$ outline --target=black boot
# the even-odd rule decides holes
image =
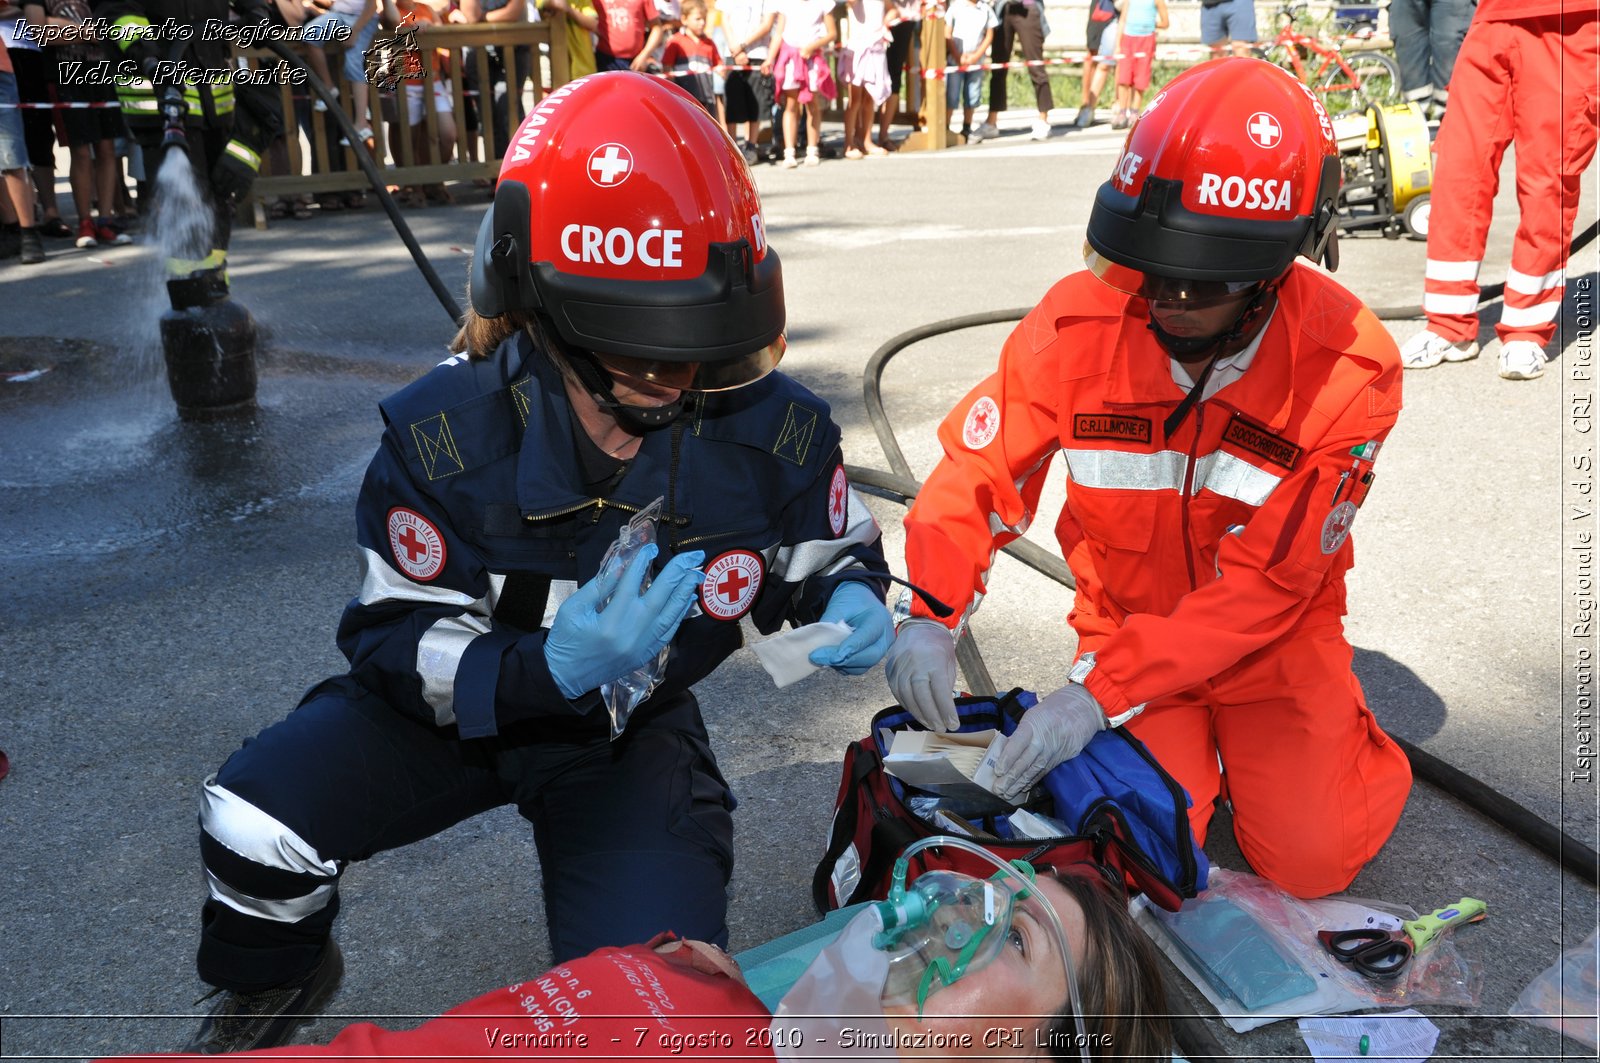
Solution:
[[[222,998],[206,1018],[196,1036],[182,1051],[187,1054],[215,1055],[284,1045],[299,1027],[315,1018],[331,997],[342,980],[343,968],[342,955],[336,943],[330,940],[317,967],[294,982],[254,993],[222,992]]]

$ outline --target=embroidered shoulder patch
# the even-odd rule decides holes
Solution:
[[[1246,420],[1236,413],[1224,433],[1223,440],[1286,470],[1294,468],[1303,452],[1301,447]]]
[[[779,434],[771,452],[776,456],[804,466],[817,425],[818,415],[816,411],[804,407],[797,403],[790,402]]]
[[[464,471],[464,465],[444,411],[434,416],[412,423],[410,427],[425,473],[430,481],[456,474]]]
[[[1152,425],[1149,419],[1131,416],[1111,414],[1076,414],[1073,423],[1073,437],[1079,439],[1105,439],[1146,444],[1151,441]]]

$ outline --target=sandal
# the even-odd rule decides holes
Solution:
[[[67,225],[61,217],[57,216],[44,221],[36,227],[35,231],[42,236],[57,239],[64,239],[71,238],[75,235],[73,230]]]
[[[291,205],[291,211],[292,217],[298,220],[307,220],[313,217],[314,213],[311,209],[311,201],[307,198],[295,199]]]
[[[290,205],[282,199],[276,199],[267,206],[267,218],[275,220],[285,220],[289,218],[291,213]]]

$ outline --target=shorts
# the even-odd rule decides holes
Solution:
[[[343,70],[346,79],[352,84],[367,84],[364,58],[365,52],[372,43],[378,24],[378,16],[369,19],[360,34],[354,34],[344,41]],[[307,21],[302,28],[303,35],[310,36],[313,28],[317,28],[319,35],[327,32],[326,27],[336,24],[349,31],[354,25],[357,16],[329,11]]]
[[[405,87],[408,125],[414,127],[425,121],[425,113],[423,109],[423,87],[420,83],[408,82]],[[450,82],[437,78],[433,83],[433,106],[436,113],[444,115],[451,114],[453,107]]]
[[[1225,2],[1201,9],[1201,42],[1208,46],[1232,40],[1251,44],[1257,40],[1257,32],[1253,0],[1223,0]]]
[[[22,113],[15,105],[20,102],[14,73],[0,71],[0,171],[10,171],[24,169],[28,164],[22,118]]]
[[[69,148],[93,145],[103,140],[111,140],[124,135],[124,129],[114,90],[108,85],[76,85],[59,84],[54,88],[59,102],[113,104],[109,107],[102,106],[90,108],[64,108],[56,112],[57,140]]]
[[[986,72],[975,70],[951,72],[946,78],[947,90],[947,107],[952,111],[963,106],[968,110],[976,108],[981,102],[983,89],[987,76]]]
[[[757,70],[744,71],[730,71],[726,77],[725,96],[726,120],[731,123],[759,122],[770,117],[775,97],[774,80],[771,75],[763,75]],[[759,66],[762,61],[750,56],[750,63]]]
[[[1096,55],[1096,61],[1101,65],[1109,69],[1117,68],[1118,62],[1117,56],[1120,31],[1119,23],[1113,21],[1105,24]]]
[[[1122,60],[1117,68],[1116,83],[1119,87],[1129,86],[1142,93],[1150,84],[1156,41],[1156,34],[1140,36],[1127,36],[1122,39]]]

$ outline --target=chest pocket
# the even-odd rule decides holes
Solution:
[[[1135,453],[1112,450],[1073,450],[1065,452],[1069,481],[1067,492],[1068,509],[1089,542],[1120,550],[1140,552],[1149,547],[1164,488],[1180,488],[1185,457],[1175,452]]]
[[[581,513],[530,522],[524,520],[516,504],[489,504],[485,509],[478,543],[485,562],[492,570],[532,567],[565,577],[576,560],[576,540],[580,523],[587,527],[588,515]]]

